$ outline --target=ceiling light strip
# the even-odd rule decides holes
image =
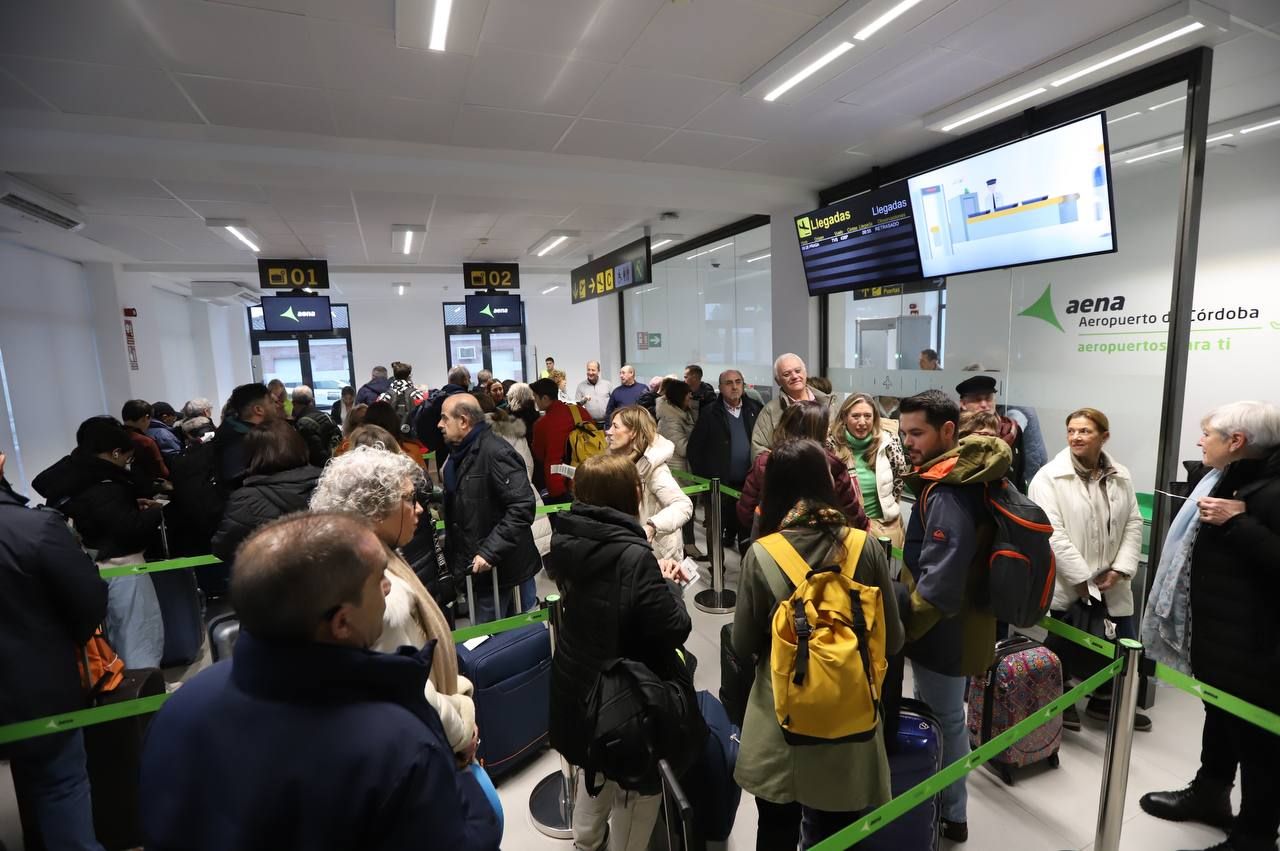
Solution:
[[[234,236],[251,250],[256,253],[260,252],[260,248],[249,239],[235,226],[228,225],[224,228]]]
[[[1212,143],[1233,137],[1235,133],[1229,132],[1210,137],[1206,139],[1206,144]]]
[[[887,12],[854,35],[856,41],[865,41],[878,31],[917,4],[922,0],[902,0]]]
[[[943,132],[949,132],[956,128],[1005,109],[1016,104],[1044,93],[1048,90],[1042,86],[1033,90],[1008,99],[988,108],[946,125],[941,128]]]
[[[1142,115],[1142,111],[1136,111],[1114,119],[1107,121],[1108,126],[1113,125],[1125,120]]]
[[[403,255],[409,255],[411,252],[411,246],[413,234],[412,230],[406,230],[404,233],[404,237],[402,251]]]
[[[1204,24],[1196,21],[1179,29],[1117,54],[1052,82],[1051,85],[1056,88],[1065,85],[1078,79],[1123,61],[1136,55],[1203,28]]]
[[[752,258],[746,260],[747,263],[752,263],[771,257],[771,253],[767,253],[762,255]]]
[[[1239,130],[1242,134],[1246,134],[1280,125],[1280,118]]]
[[[852,42],[844,41],[814,62],[807,66],[773,90],[764,97],[765,102],[772,102],[792,88],[853,48]]]
[[[1176,98],[1148,107],[1148,111],[1155,111],[1178,102],[1185,101],[1187,97],[1185,94]]]
[[[657,242],[651,244],[651,250],[659,248],[674,241],[674,240],[667,238],[669,239],[663,239]]]
[[[705,250],[686,257],[687,260],[691,260],[714,252],[730,246],[734,244],[732,241],[730,241],[710,249]]]
[[[453,0],[435,0],[429,44],[429,49],[435,51],[444,51]]]
[[[1125,160],[1125,164],[1131,164],[1159,156],[1169,153],[1180,151],[1183,145],[1179,144],[1177,146],[1157,151],[1129,159]]]
[[[547,245],[537,252],[536,256],[540,257],[544,256],[567,240],[569,236],[563,235],[559,235]]]

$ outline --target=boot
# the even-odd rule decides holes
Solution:
[[[1151,816],[1171,821],[1196,821],[1229,830],[1233,820],[1230,798],[1230,786],[1213,786],[1200,781],[1194,781],[1183,790],[1146,793],[1140,800],[1140,807]]]

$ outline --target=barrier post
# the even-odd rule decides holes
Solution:
[[[709,538],[707,542],[711,557],[712,587],[699,592],[694,597],[695,606],[701,611],[714,614],[727,614],[733,612],[736,601],[736,592],[724,588],[724,556],[722,530],[720,479],[713,476],[710,480],[708,507],[708,518]]]
[[[535,785],[529,800],[530,817],[536,829],[545,836],[558,839],[572,839],[572,814],[576,795],[577,771],[561,755],[560,769],[545,777]],[[550,610],[548,619],[553,658],[556,651],[556,637],[561,615],[559,594],[549,594],[545,602]]]
[[[1094,846],[1095,851],[1118,851],[1124,816],[1123,812],[1129,772],[1140,677],[1139,663],[1142,657],[1142,644],[1132,639],[1120,639],[1119,648],[1124,664],[1114,681],[1111,711],[1104,755],[1103,776]]]

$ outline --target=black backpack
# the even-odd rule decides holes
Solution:
[[[409,435],[411,428],[414,408],[413,401],[413,390],[411,385],[405,385],[392,394],[391,403],[400,424],[399,428],[402,435]]]

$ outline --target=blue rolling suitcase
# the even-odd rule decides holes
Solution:
[[[726,842],[732,830],[743,792],[733,779],[740,739],[739,728],[731,722],[724,706],[710,693],[704,690],[697,692],[698,706],[709,731],[701,757],[689,769],[683,777],[683,785],[693,806],[696,826],[703,841]]]
[[[489,637],[470,649],[463,645],[458,646],[459,672],[473,682],[477,725],[482,734],[477,756],[495,781],[536,756],[548,742],[551,656],[550,631],[540,623]]]
[[[201,655],[205,633],[201,597],[193,571],[189,569],[157,571],[150,575],[160,607],[164,630],[164,641],[161,667],[187,666],[196,662]]]
[[[942,767],[942,734],[939,723],[925,704],[911,699],[902,699],[898,719],[895,748],[891,749],[889,759],[891,774],[892,795],[896,797],[937,773]],[[939,847],[941,810],[938,795],[862,840],[856,847],[862,851],[935,851]]]

